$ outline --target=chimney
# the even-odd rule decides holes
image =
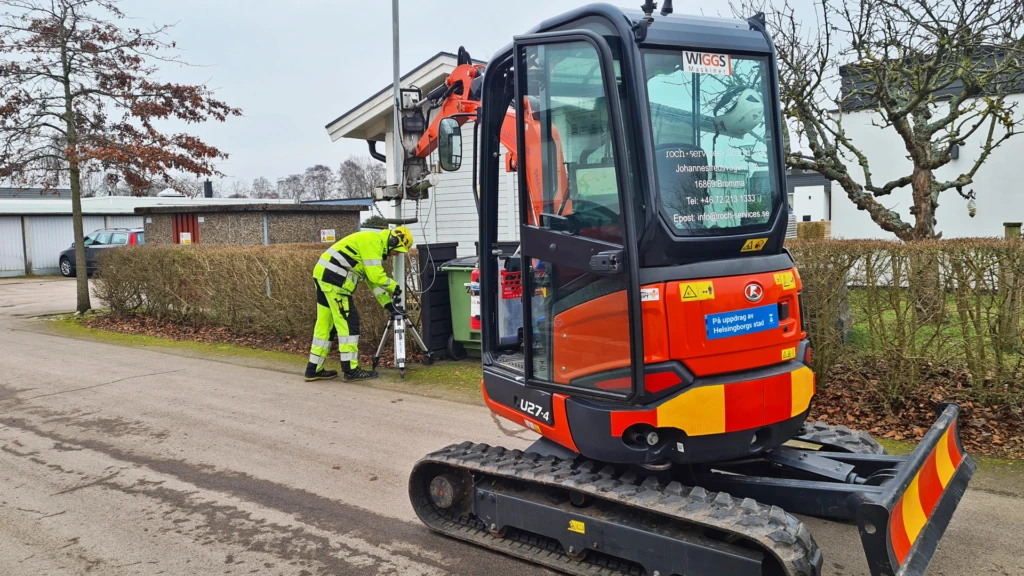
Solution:
[[[213,190],[212,183],[208,178],[204,183],[204,198],[213,198]]]

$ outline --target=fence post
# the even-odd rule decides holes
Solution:
[[[999,285],[999,291],[1003,302],[1001,311],[1002,323],[1000,333],[1001,347],[1005,350],[1013,350],[1018,342],[1021,311],[1021,297],[1019,267],[1019,243],[1021,239],[1022,222],[1004,222],[1004,238],[1008,241],[1009,245],[1006,250],[1006,256],[1000,264]]]

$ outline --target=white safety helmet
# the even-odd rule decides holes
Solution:
[[[735,88],[725,92],[715,108],[713,121],[717,131],[722,134],[737,138],[742,137],[760,124],[764,115],[764,104],[760,93],[750,88]]]

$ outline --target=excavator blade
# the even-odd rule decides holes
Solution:
[[[906,460],[879,498],[866,499],[857,507],[856,518],[872,576],[923,576],[976,468],[976,464],[963,448],[958,429],[959,406],[950,404],[944,406],[938,419],[915,450]]]

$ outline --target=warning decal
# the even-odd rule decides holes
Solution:
[[[766,244],[769,238],[756,238],[747,240],[741,249],[741,252],[758,251],[762,250]]]
[[[794,276],[792,272],[785,272],[783,273],[778,273],[774,274],[774,277],[776,285],[781,285],[784,290],[794,289],[796,285]]]
[[[681,301],[685,302],[692,301],[709,300],[714,299],[714,290],[712,281],[701,281],[697,282],[679,283],[679,290]]]
[[[585,534],[585,526],[584,522],[577,520],[570,520],[568,529],[569,531],[581,534]]]

